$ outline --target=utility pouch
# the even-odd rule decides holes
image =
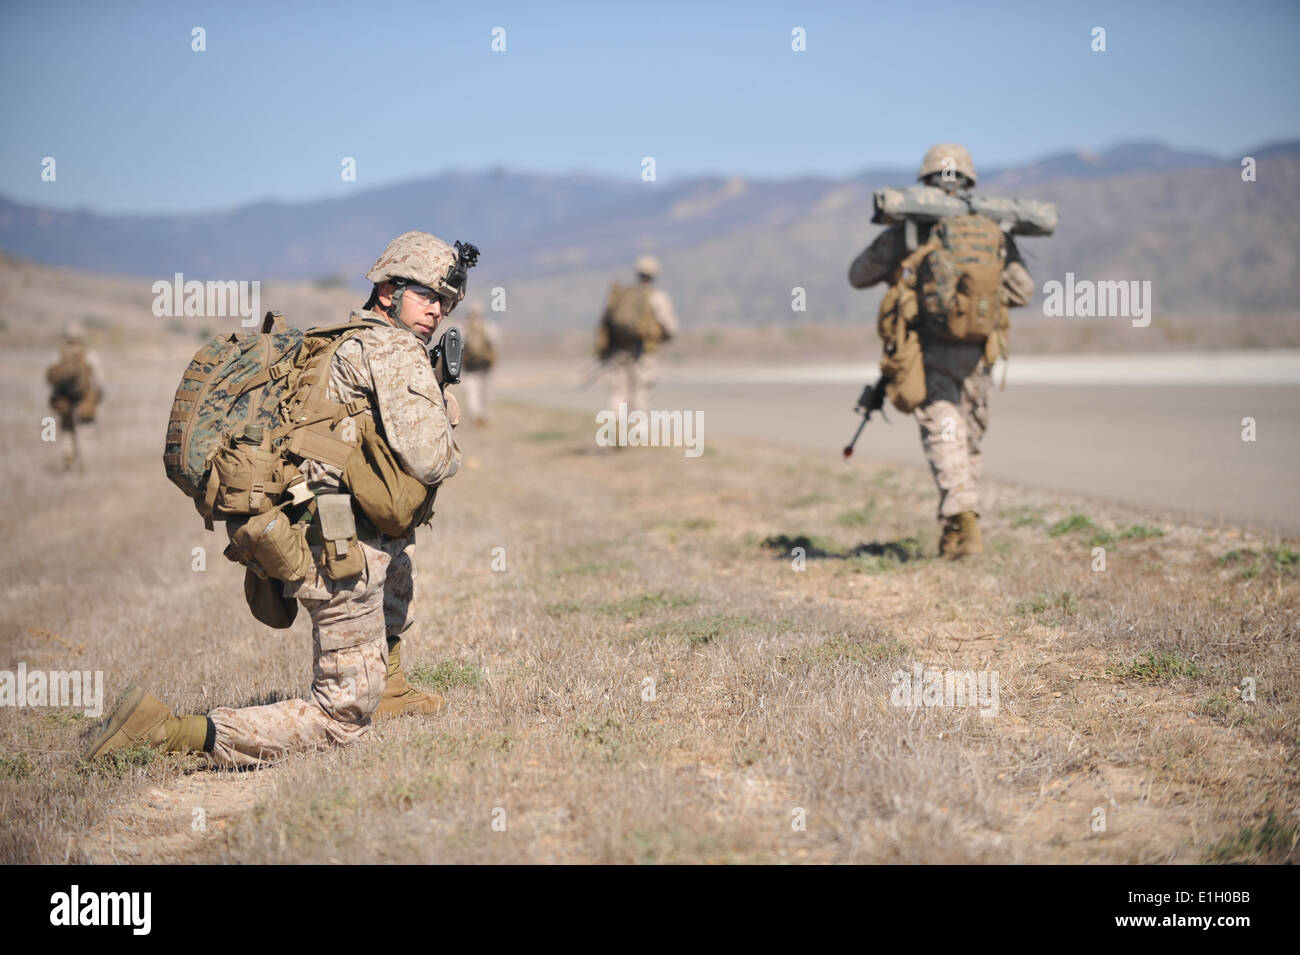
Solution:
[[[317,519],[321,536],[325,574],[336,581],[358,576],[365,568],[365,559],[358,541],[355,517],[353,512],[351,494],[319,494],[316,499],[317,507]]]
[[[239,517],[263,513],[273,508],[289,485],[302,480],[301,473],[278,452],[272,449],[269,432],[252,441],[245,437],[230,436],[212,455],[211,470],[207,483],[210,514],[218,518]]]
[[[292,522],[283,505],[243,521],[226,522],[231,542],[224,553],[227,558],[244,565],[260,577],[289,582],[302,581],[312,566],[312,556],[306,540],[305,526]]]
[[[244,580],[244,592],[247,604],[254,617],[260,622],[275,629],[288,629],[294,622],[298,608],[297,599],[283,597],[283,585],[277,581],[260,577],[252,567],[247,567]]]
[[[395,538],[403,537],[412,532],[419,523],[426,522],[431,511],[434,491],[403,471],[387,444],[366,418],[367,422],[361,432],[361,445],[352,454],[343,470],[343,483],[351,491],[363,513],[382,534]]]

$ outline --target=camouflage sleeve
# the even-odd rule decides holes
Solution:
[[[665,342],[674,337],[679,333],[679,322],[672,303],[667,293],[660,289],[656,289],[650,294],[649,301],[653,313],[656,320],[663,329]]]
[[[1010,306],[1023,306],[1031,300],[1035,290],[1033,281],[1024,265],[1017,247],[1012,237],[1008,235],[1006,239],[1007,245],[1007,257],[1003,272],[1002,284]]]
[[[879,234],[852,263],[849,270],[849,283],[856,288],[866,288],[885,280],[904,256],[901,226],[892,226]]]
[[[452,433],[442,392],[437,383],[427,351],[414,335],[400,330],[374,329],[357,334],[364,347],[366,364],[372,384],[379,425],[389,446],[403,469],[427,486],[434,486],[453,476],[459,468],[461,455]]]

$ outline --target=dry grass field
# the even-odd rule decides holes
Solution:
[[[934,490],[922,469],[897,470],[707,437],[704,456],[688,459],[679,448],[600,450],[589,417],[507,404],[488,429],[461,429],[464,469],[442,492],[434,525],[419,532],[418,630],[405,651],[415,679],[449,697],[448,713],[380,723],[365,742],[242,774],[205,769],[197,758],[135,752],[89,767],[77,755],[96,722],[72,710],[0,707],[0,861],[52,863],[549,862],[632,863],[725,862],[1058,862],[1127,863],[1295,862],[1300,803],[1300,544],[995,485],[985,506],[987,555],[955,566],[935,559]],[[40,440],[42,356],[14,350],[0,357],[0,533],[0,669],[102,670],[109,704],[128,681],[143,684],[182,712],[304,695],[310,681],[310,632],[305,613],[287,633],[258,626],[242,604],[241,570],[220,556],[225,536],[207,534],[189,503],[162,477],[160,438],[183,355],[113,363],[103,420],[87,444],[87,473],[62,473],[54,446]],[[997,715],[970,708],[893,706],[892,675],[917,666],[998,674]],[[1095,547],[1105,547],[1105,571],[1093,570]]]

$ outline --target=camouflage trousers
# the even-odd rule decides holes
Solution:
[[[463,372],[460,389],[465,399],[465,412],[471,421],[487,420],[489,411],[490,399],[488,385],[489,372],[485,371]]]
[[[312,548],[315,566],[304,581],[284,585],[285,596],[297,598],[312,618],[313,630],[313,682],[310,700],[288,700],[261,706],[214,709],[209,715],[216,729],[212,761],[226,767],[249,767],[271,762],[289,755],[354,742],[369,733],[371,715],[381,700],[387,677],[388,637],[404,635],[413,626],[414,564],[414,535],[403,539],[359,541],[366,563],[361,575],[339,583],[323,575],[320,548]]]
[[[989,396],[992,378],[991,370],[983,361],[983,346],[925,342],[924,347],[926,401],[915,410],[924,452],[939,491],[938,515],[941,520],[968,511],[978,512],[978,488],[982,467],[980,444],[989,424]]]
[[[610,391],[608,409],[617,414],[620,404],[626,404],[629,412],[635,410],[650,411],[650,391],[657,378],[658,366],[657,357],[653,354],[643,354],[638,357],[630,352],[620,351],[614,353],[609,359],[605,375]]]

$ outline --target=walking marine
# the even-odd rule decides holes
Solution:
[[[220,767],[256,766],[291,754],[355,741],[367,734],[373,717],[441,711],[443,698],[415,691],[400,670],[401,643],[414,628],[415,528],[430,519],[437,487],[456,474],[462,457],[452,433],[460,412],[426,350],[438,325],[465,295],[467,270],[478,258],[473,245],[450,246],[428,233],[408,232],[393,240],[367,274],[374,287],[366,304],[344,324],[298,333],[271,315],[262,336],[217,337],[199,352],[178,389],[164,460],[170,478],[190,494],[207,521],[225,520],[231,543],[226,556],[245,565],[250,606],[261,600],[259,619],[286,627],[301,603],[312,619],[314,650],[312,696],[259,706],[215,709],[206,715],[176,715],[162,701],[132,685],[88,749],[90,759],[138,742],[169,751],[204,751]],[[222,408],[228,421],[244,420],[243,432],[211,433]],[[251,353],[273,361],[243,361]]]
[[[914,412],[919,425],[923,448],[939,491],[940,553],[952,559],[983,552],[978,518],[982,439],[988,427],[992,364],[1007,354],[1008,306],[1024,306],[1033,295],[1033,284],[1013,239],[989,216],[971,212],[924,221],[910,220],[887,227],[851,264],[848,281],[858,289],[888,281],[889,287],[879,309],[878,328],[886,353],[881,365],[888,397],[901,412]],[[964,199],[976,183],[976,171],[965,147],[946,143],[933,146],[923,158],[918,181]]]
[[[657,377],[657,349],[678,334],[678,320],[670,298],[663,290],[653,287],[661,267],[654,256],[642,255],[636,261],[637,284],[628,286],[616,282],[611,287],[597,333],[595,351],[605,371],[610,390],[608,410],[616,414],[621,404],[631,411],[650,411],[650,391]]]

